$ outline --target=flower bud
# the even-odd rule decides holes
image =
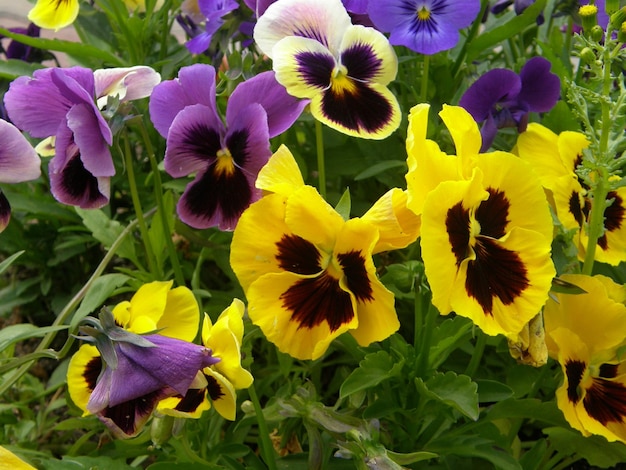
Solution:
[[[585,63],[590,64],[591,64],[596,60],[596,56],[594,52],[591,48],[587,47],[586,47],[581,50],[580,55],[581,60]]]
[[[611,15],[610,20],[610,30],[620,30],[622,25],[626,20],[626,7],[620,9]]]
[[[618,30],[617,38],[618,42],[625,43],[626,43],[626,22],[623,22]]]
[[[605,3],[605,9],[606,13],[610,15],[616,12],[620,8],[619,5],[619,0],[606,0]]]
[[[590,34],[591,39],[597,42],[601,41],[604,35],[604,32],[601,26],[597,25],[596,25],[591,29]]]
[[[580,7],[579,12],[581,19],[584,32],[588,34],[597,24],[597,14],[598,10],[597,6],[593,5],[584,5]]]

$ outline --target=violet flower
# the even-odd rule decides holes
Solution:
[[[238,3],[234,0],[198,0],[198,7],[205,20],[205,24],[204,31],[200,32],[200,28],[194,29],[195,23],[192,19],[188,26],[190,31],[194,31],[194,35],[190,35],[191,39],[184,44],[190,52],[196,54],[200,54],[208,50],[213,36],[224,23],[223,17],[232,11],[238,8]]]
[[[7,59],[16,59],[31,63],[40,62],[48,57],[53,57],[49,52],[27,45],[16,40],[11,40],[6,48],[5,48],[0,45],[0,51],[2,51]],[[30,23],[27,28],[16,27],[14,28],[8,28],[10,32],[26,35],[32,37],[39,37],[41,28],[33,23]],[[0,39],[4,38],[4,36],[0,35]]]
[[[110,178],[116,172],[109,148],[112,142],[112,131],[100,111],[97,100],[111,94],[119,97],[120,101],[144,97],[148,95],[156,82],[161,78],[150,67],[135,67],[94,72],[83,67],[61,68],[48,68],[35,71],[32,77],[22,76],[12,82],[4,100],[9,117],[17,127],[28,132],[32,137],[46,139],[54,137],[54,155],[49,164],[51,191],[59,202],[84,208],[98,208],[108,203],[110,191]]]
[[[492,144],[498,129],[509,127],[516,127],[519,133],[525,131],[528,121],[528,112],[546,112],[553,108],[559,98],[560,90],[560,80],[558,76],[550,72],[551,63],[542,57],[534,57],[525,64],[519,75],[509,69],[494,69],[487,72],[469,87],[461,98],[459,104],[468,111],[477,122],[485,122],[481,129],[482,141],[481,152],[485,152]]]
[[[391,33],[389,40],[392,45],[402,45],[416,52],[428,55],[453,48],[459,40],[459,30],[469,26],[480,12],[480,0],[468,0],[461,2],[449,0],[369,0],[368,13],[371,20],[379,31]]]
[[[269,139],[285,131],[299,116],[308,102],[289,96],[283,86],[276,82],[273,72],[264,72],[238,85],[229,99],[226,111],[226,127],[222,121],[216,106],[215,68],[204,64],[196,64],[181,69],[177,79],[163,82],[155,88],[150,101],[150,116],[158,132],[168,140],[164,162],[166,171],[174,178],[184,177],[195,173],[195,179],[189,184],[178,202],[177,211],[182,221],[191,226],[200,229],[217,226],[222,230],[233,230],[243,210],[262,195],[255,185],[256,175],[271,155]]]
[[[517,16],[522,13],[530,6],[535,3],[536,0],[498,0],[491,8],[491,13],[498,14],[502,12],[506,9],[512,4],[514,5],[514,10]],[[536,18],[537,25],[543,24],[545,20],[543,14],[541,14]]]
[[[14,125],[4,120],[0,120],[0,183],[18,183],[37,179],[40,175],[40,159],[32,146]],[[10,219],[11,209],[9,202],[4,194],[0,190],[0,231],[4,230],[8,224]]]

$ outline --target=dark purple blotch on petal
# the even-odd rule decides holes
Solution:
[[[346,68],[350,78],[362,81],[373,81],[382,68],[382,60],[376,54],[371,45],[362,43],[357,43],[342,52],[341,57],[341,62]]]
[[[206,379],[208,383],[207,388],[208,394],[212,401],[216,401],[225,396],[225,394],[222,389],[218,381],[212,376],[206,375]]]
[[[326,89],[330,84],[333,71],[336,64],[333,58],[327,54],[308,52],[301,52],[296,54],[295,58],[298,65],[297,71],[302,77],[304,81],[307,85],[322,89]]]
[[[11,214],[11,207],[9,202],[4,193],[0,189],[0,232],[2,232],[7,226],[10,220]]]
[[[587,366],[586,366],[585,362],[577,360],[567,360],[565,366],[565,374],[567,377],[568,382],[567,393],[568,399],[573,405],[577,404],[583,394],[580,389],[580,385],[582,378]]]
[[[620,382],[593,377],[592,386],[586,390],[585,396],[583,400],[583,405],[587,413],[591,417],[605,426],[610,423],[624,423],[626,420],[626,387]]]

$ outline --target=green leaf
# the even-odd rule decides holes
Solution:
[[[502,419],[516,418],[533,419],[550,424],[567,427],[568,426],[561,412],[557,407],[555,402],[543,402],[537,399],[515,399],[512,398],[499,402],[491,407],[485,416],[485,418],[491,421]]]
[[[473,420],[477,420],[479,415],[477,385],[470,377],[463,375],[458,375],[451,371],[444,373],[437,373],[434,377],[425,382],[418,378],[415,380],[423,383],[429,398],[437,400],[455,409],[463,414]],[[421,388],[419,382],[417,388]]]
[[[115,66],[125,66],[124,62],[116,56],[100,48],[89,45],[76,42],[54,39],[37,38],[22,34],[14,33],[4,28],[0,28],[0,35],[17,40],[21,43],[37,48],[53,51],[63,52],[76,58],[81,58],[93,64],[93,59],[97,59],[102,62]]]
[[[340,398],[344,398],[352,394],[375,386],[391,377],[399,375],[404,363],[404,359],[397,363],[386,351],[377,351],[379,352],[369,354],[359,363],[359,367],[350,374],[343,383],[340,388]]]
[[[76,456],[77,457],[64,456],[62,460],[57,460],[44,462],[44,470],[79,470],[83,469],[88,470],[134,470],[134,468],[124,462],[123,460],[113,459],[109,457],[102,456],[98,457]]]
[[[31,324],[16,324],[5,327],[0,330],[0,351],[4,350],[11,345],[17,342],[30,338],[43,336],[50,332],[62,330],[69,328],[65,325],[42,327],[38,327]]]
[[[498,27],[486,31],[471,42],[467,50],[467,63],[471,62],[479,56],[481,52],[492,48],[501,42],[518,35],[526,28],[531,25],[536,24],[536,18],[541,13],[545,6],[547,0],[538,0],[526,9],[522,14],[514,16],[512,19]]]
[[[477,457],[488,461],[492,463],[497,470],[520,470],[522,468],[512,455],[506,453],[498,448],[493,441],[478,436],[462,435],[455,435],[453,436],[446,436],[431,442],[427,445],[428,450],[444,455],[456,455],[466,457]]]
[[[34,71],[43,67],[41,64],[33,64],[17,59],[7,59],[9,60],[0,61],[0,78],[12,80],[20,76],[31,76]]]
[[[355,181],[363,180],[377,175],[390,169],[402,167],[406,168],[406,162],[402,160],[387,160],[373,165],[361,172],[357,174],[354,178]]]
[[[124,227],[117,221],[111,219],[101,210],[95,210],[93,209],[87,210],[76,207],[75,210],[82,219],[84,224],[91,232],[95,239],[102,243],[107,250],[113,244],[123,231]],[[121,257],[125,258],[137,263],[137,258],[131,238],[126,238],[121,244],[117,250],[116,254]]]
[[[438,454],[431,452],[422,451],[418,452],[406,453],[397,453],[387,450],[386,453],[388,457],[396,463],[400,465],[407,465],[413,463],[438,457]]]
[[[541,467],[543,462],[546,457],[546,452],[548,447],[546,439],[539,439],[530,449],[523,454],[519,460],[524,470],[539,470]]]
[[[472,323],[465,318],[458,316],[457,317],[446,319],[436,328],[432,331],[432,345],[429,352],[429,363],[434,369],[438,366],[471,335]]]
[[[592,466],[604,468],[613,467],[620,463],[626,462],[626,445],[620,442],[609,443],[604,437],[595,435],[585,437],[577,431],[570,429],[558,427],[543,428],[543,432],[548,435],[551,445],[564,455],[577,455],[586,460]]]
[[[158,266],[162,267],[167,254],[167,248],[166,237],[171,237],[174,225],[175,203],[172,191],[167,191],[163,196],[163,213],[165,216],[167,227],[164,226],[162,214],[158,213],[152,218],[148,234],[152,249],[157,259]]]
[[[337,204],[335,210],[341,215],[343,219],[347,221],[350,217],[351,205],[351,200],[349,188],[344,191],[344,192]]]
[[[24,250],[23,250],[16,253],[15,253],[1,262],[0,263],[0,274],[4,272],[16,259],[24,253]]]
[[[96,279],[87,291],[78,309],[74,314],[71,324],[73,328],[86,316],[98,309],[112,294],[116,289],[124,284],[130,277],[120,273],[105,274]]]
[[[498,402],[509,398],[513,396],[513,390],[505,384],[494,380],[478,379],[476,382],[478,386],[478,391],[479,403],[485,403]]]

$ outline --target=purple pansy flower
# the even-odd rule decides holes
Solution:
[[[459,40],[459,30],[470,25],[476,17],[480,11],[480,0],[467,0],[463,2],[458,2],[450,0],[369,0],[368,13],[371,20],[379,31],[391,33],[389,40],[392,45],[402,45],[416,52],[424,54],[432,54],[453,48]]]
[[[254,184],[259,171],[271,155],[269,139],[285,131],[299,116],[308,102],[291,97],[275,79],[273,71],[262,73],[238,85],[228,100],[225,126],[217,110],[216,99],[215,69],[203,63],[181,68],[178,79],[163,82],[155,88],[150,101],[150,116],[158,132],[168,140],[164,162],[166,171],[175,178],[196,174],[195,178],[188,186],[178,202],[177,211],[182,221],[196,229],[217,226],[222,230],[233,230],[242,212],[249,204],[260,198],[261,194]]]
[[[16,40],[11,40],[5,50],[0,43],[0,51],[2,51],[7,59],[16,59],[28,62],[41,62],[46,56],[53,57],[50,53],[41,49],[36,48],[27,45]],[[10,32],[26,35],[32,37],[39,37],[41,28],[33,23],[30,23],[27,28],[15,27],[17,28],[9,28]],[[5,36],[0,35],[0,39]]]
[[[40,175],[40,160],[34,149],[31,145],[15,126],[4,120],[0,120],[0,183],[18,183],[37,179]],[[0,231],[4,230],[9,222],[10,218],[11,210],[9,202],[0,190]]]
[[[491,8],[491,13],[497,14],[502,12],[512,4],[514,5],[514,10],[517,15],[519,15],[530,6],[535,3],[536,0],[498,0]],[[544,23],[544,17],[541,13],[537,18],[536,22],[539,26]]]
[[[558,76],[550,72],[551,63],[542,57],[534,57],[525,64],[519,75],[509,69],[494,69],[487,72],[471,85],[461,98],[459,104],[468,111],[477,122],[485,122],[481,129],[483,142],[481,151],[486,151],[492,144],[498,129],[506,127],[516,127],[519,133],[525,131],[528,121],[528,112],[546,112],[553,108],[559,98],[560,90],[560,80]]]
[[[79,67],[65,68],[48,68],[35,71],[32,78],[24,76],[14,80],[4,98],[5,105],[9,116],[16,126],[28,132],[32,137],[46,139],[54,136],[54,155],[49,164],[51,190],[55,198],[61,202],[83,208],[98,208],[108,203],[110,191],[110,177],[114,175],[115,169],[109,148],[112,142],[112,131],[99,109],[98,100],[109,95],[117,95],[122,102],[147,96],[161,77],[149,67],[135,67],[94,72],[90,69]],[[107,102],[100,100],[100,106]]]
[[[224,23],[223,17],[232,11],[238,8],[239,4],[234,0],[198,0],[198,7],[205,20],[204,32],[196,25],[194,19],[190,17],[186,23],[183,17],[183,23],[179,19],[179,23],[187,25],[187,32],[191,39],[184,44],[190,52],[196,54],[200,54],[206,51],[209,47],[213,36]]]

